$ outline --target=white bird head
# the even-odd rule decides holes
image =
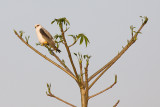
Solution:
[[[36,28],[40,27],[41,28],[43,27],[39,24],[36,24],[35,27]]]

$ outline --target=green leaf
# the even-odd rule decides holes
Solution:
[[[75,56],[77,56],[77,53],[74,53]]]
[[[80,40],[80,46],[83,42],[84,37],[82,36]]]
[[[47,82],[47,88],[49,88],[49,84]]]
[[[78,40],[81,36],[79,33],[78,36],[76,36]]]
[[[67,35],[73,37],[75,35]]]
[[[54,20],[50,23],[52,24],[56,21]]]
[[[85,59],[87,56],[88,55],[84,55],[83,58]]]
[[[84,35],[85,40],[86,48],[89,42],[88,38],[85,36]]]
[[[69,25],[70,25],[70,22],[65,18],[66,23]]]

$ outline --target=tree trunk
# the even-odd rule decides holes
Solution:
[[[89,95],[86,95],[86,90],[83,88],[80,89],[81,95],[81,107],[87,107],[88,105],[88,97],[87,96]]]

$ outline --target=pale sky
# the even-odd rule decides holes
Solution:
[[[158,107],[160,104],[160,82],[160,41],[160,32],[159,28],[160,24],[160,0],[42,0],[5,0],[0,2],[0,24],[1,29],[0,62],[0,107],[69,107],[69,106],[53,98],[48,97],[45,93],[47,90],[46,83],[52,83],[52,92],[57,96],[79,107],[80,107],[80,93],[76,82],[62,71],[42,58],[21,42],[16,36],[13,31],[13,29],[24,31],[26,36],[30,35],[29,43],[41,52],[54,60],[48,53],[48,51],[42,47],[35,45],[38,41],[35,31],[34,24],[41,24],[45,28],[53,35],[59,33],[59,29],[56,24],[52,25],[49,23],[56,18],[65,17],[71,22],[70,30],[65,35],[83,33],[89,38],[90,42],[89,46],[86,49],[85,45],[79,46],[78,44],[71,48],[71,53],[80,52],[84,54],[88,54],[92,56],[89,67],[89,75],[94,73],[114,57],[127,43],[127,39],[131,39],[130,29],[130,25],[134,25],[138,29],[141,24],[141,20],[138,16],[147,16],[149,20],[146,26],[142,30],[142,34],[138,36],[138,40],[136,42],[105,74],[96,84],[95,86],[91,88],[90,95],[92,95],[110,86],[114,81],[114,75],[118,74],[118,83],[113,88],[102,94],[89,100],[89,107],[113,107],[117,100],[120,100],[118,107]],[[63,59],[68,60],[66,55],[64,46],[60,46],[62,52],[59,56]],[[73,56],[74,61],[78,70],[77,58]],[[68,39],[68,44],[72,44],[72,39]],[[66,64],[71,68],[70,63],[66,60]]]

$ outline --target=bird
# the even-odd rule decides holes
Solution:
[[[39,41],[42,46],[44,45],[48,45],[55,50],[55,51],[60,53],[62,51],[60,50],[55,46],[55,42],[51,34],[44,28],[39,24],[36,24],[35,27],[37,36]]]

